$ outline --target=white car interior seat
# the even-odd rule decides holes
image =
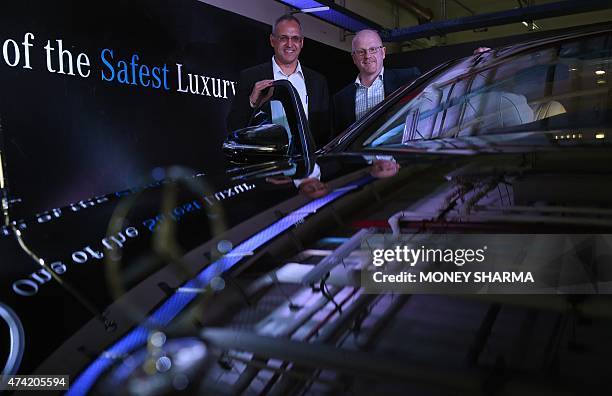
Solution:
[[[566,109],[561,103],[557,101],[552,100],[547,102],[546,102],[533,106],[534,116],[534,120],[540,120],[562,114],[566,113]]]

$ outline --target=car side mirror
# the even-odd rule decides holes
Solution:
[[[251,117],[244,128],[232,131],[223,144],[222,148],[229,161],[237,165],[244,170],[249,169],[248,174],[257,177],[269,174],[272,163],[282,167],[281,163],[288,164],[295,169],[291,177],[300,178],[305,178],[314,171],[314,142],[308,126],[308,121],[297,91],[288,80],[278,80],[273,82],[271,94],[268,99],[252,112]],[[265,171],[252,171],[252,167],[260,167],[264,165]]]
[[[231,163],[240,165],[258,163],[276,160],[287,157],[289,150],[289,142],[288,133],[284,126],[276,124],[266,124],[257,126],[251,126],[232,132],[226,139],[222,146],[224,154]]]

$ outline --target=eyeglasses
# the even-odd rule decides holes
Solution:
[[[365,57],[367,52],[368,55],[373,55],[377,53],[380,49],[384,48],[383,46],[380,46],[376,47],[371,47],[367,49],[363,49],[353,50],[352,53],[353,54],[359,57]]]
[[[285,44],[290,41],[297,44],[301,42],[303,38],[302,36],[290,36],[282,35],[280,36],[274,36],[275,38],[283,44]]]

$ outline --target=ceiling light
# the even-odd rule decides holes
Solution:
[[[595,75],[603,75],[607,73],[603,70],[597,70],[593,73],[595,73]]]
[[[603,139],[605,138],[605,134],[603,133],[597,133],[595,136],[596,139]]]
[[[326,6],[322,6],[318,7],[304,8],[300,10],[303,13],[310,13],[324,11],[329,11],[330,9],[330,7]]]
[[[333,0],[276,0],[276,1],[301,12],[341,28],[350,32],[356,32],[365,29],[370,29],[378,31],[384,31],[384,27],[335,3]]]

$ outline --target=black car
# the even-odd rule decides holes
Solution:
[[[612,176],[610,66],[612,59],[612,28],[605,27],[494,50],[443,64],[396,92],[316,154],[298,95],[288,82],[276,82],[271,100],[284,107],[284,120],[256,110],[247,127],[233,133],[223,147],[235,166],[227,175],[224,188],[208,188],[204,178],[175,171],[171,180],[95,202],[87,216],[61,215],[62,227],[77,227],[86,221],[109,226],[95,246],[85,236],[78,249],[64,246],[54,232],[58,219],[10,223],[10,211],[5,210],[6,232],[15,235],[24,251],[40,265],[28,277],[9,277],[1,286],[15,291],[0,309],[9,326],[10,349],[5,355],[7,373],[71,375],[69,394],[287,394],[511,394],[541,393],[593,394],[608,386],[611,319],[607,254],[579,251],[596,279],[591,288],[558,282],[545,295],[496,293],[428,294],[421,290],[375,292],[364,287],[363,276],[372,259],[363,243],[372,235],[412,237],[425,244],[440,235],[606,235],[612,226],[611,193],[606,181]],[[248,210],[256,194],[267,196],[265,211]],[[52,298],[61,305],[47,314],[40,308]],[[106,278],[104,291],[89,289],[101,276]],[[60,331],[49,328],[58,315],[65,316]],[[4,240],[19,256],[14,239]],[[47,263],[43,257],[68,257]]]

